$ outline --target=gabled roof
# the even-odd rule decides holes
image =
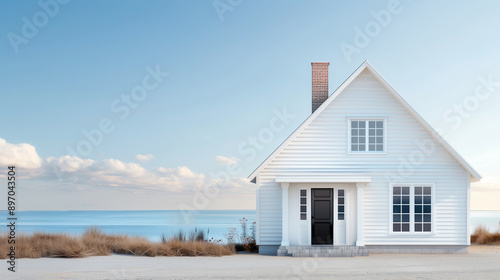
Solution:
[[[281,151],[315,119],[349,86],[365,69],[368,69],[374,76],[392,95],[431,135],[437,142],[441,144],[444,149],[449,152],[452,157],[472,176],[471,181],[479,181],[482,177],[479,173],[470,166],[460,154],[451,147],[426,121],[411,107],[381,75],[368,61],[365,61],[350,75],[348,79],[331,94],[328,99],[297,128],[275,151],[248,176],[249,179],[252,179],[259,174],[261,170],[265,168]]]

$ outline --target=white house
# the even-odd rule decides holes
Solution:
[[[481,176],[425,122],[374,68],[367,60],[336,90],[328,97],[328,62],[312,62],[312,113],[249,177],[257,186],[257,243],[262,254],[305,256],[352,256],[383,252],[404,253],[466,253],[470,240],[470,182],[480,180]]]

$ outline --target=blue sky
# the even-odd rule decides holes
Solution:
[[[235,189],[210,201],[206,208],[255,208],[254,189],[242,180],[261,162],[310,114],[310,61],[330,61],[330,93],[341,83],[367,58],[406,100],[434,127],[443,131],[446,138],[486,179],[473,193],[473,209],[499,208],[491,197],[499,197],[500,119],[498,114],[500,87],[495,86],[489,96],[461,115],[455,108],[467,103],[482,79],[500,81],[500,39],[498,35],[500,1],[154,1],[70,1],[66,4],[44,0],[51,12],[43,23],[44,8],[36,1],[0,1],[0,92],[4,124],[0,136],[5,141],[0,159],[2,166],[13,160],[30,172],[22,182],[25,187],[23,209],[177,209],[166,202],[190,204],[196,188],[210,180],[210,174],[225,170],[224,163],[239,162],[240,167],[231,183]],[[283,109],[296,116],[251,159],[237,151],[239,146],[267,126],[275,111]],[[126,117],[115,109],[126,104],[122,98],[143,84],[151,69],[169,73],[156,84]],[[142,187],[120,186],[120,181],[105,184],[81,179],[105,168],[137,177],[137,182],[144,181]],[[162,173],[171,186],[188,179],[193,189],[170,193],[158,189],[148,192],[148,181],[137,176]],[[86,137],[83,131],[95,131],[103,120],[113,127],[89,153],[72,153]],[[86,169],[80,176],[64,176],[61,181],[49,174],[44,164],[50,161],[70,169]],[[367,31],[372,35],[360,45],[357,30]],[[27,21],[34,25],[38,21],[35,32],[22,35]],[[357,49],[356,53],[346,54],[347,44]],[[379,16],[378,29],[369,29]],[[23,160],[33,156],[33,148],[39,159]],[[40,195],[46,196],[46,202],[39,202]]]

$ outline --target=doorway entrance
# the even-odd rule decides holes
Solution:
[[[333,245],[333,189],[329,188],[313,188],[311,191],[311,231],[312,235],[311,237],[312,245]]]

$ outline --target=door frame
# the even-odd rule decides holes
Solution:
[[[309,226],[310,231],[311,241],[310,245],[334,245],[335,243],[335,215],[336,211],[335,206],[336,205],[335,200],[335,190],[332,186],[328,188],[311,188],[311,199],[310,197],[311,205],[311,211],[310,213],[311,217],[310,228]],[[315,194],[315,190],[329,190],[330,192],[330,209],[331,207],[330,216],[330,221],[331,225],[329,229],[330,233],[330,235],[331,243],[316,244],[312,244],[315,239],[315,238],[313,230],[314,226],[313,216],[315,211],[314,202],[315,200],[319,200],[320,199],[315,199],[314,192]]]

